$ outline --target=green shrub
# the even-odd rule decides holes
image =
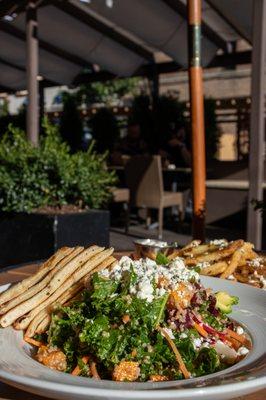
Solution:
[[[92,145],[87,152],[79,152],[71,154],[69,146],[60,139],[57,128],[45,120],[43,126],[44,132],[38,148],[34,147],[27,140],[24,132],[17,128],[10,126],[7,132],[0,141],[0,210],[10,212],[28,212],[46,206],[58,207],[71,204],[84,208],[98,208],[104,205],[110,198],[110,188],[115,182],[115,176],[106,169],[105,163],[106,155],[96,154]]]

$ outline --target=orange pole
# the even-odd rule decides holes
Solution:
[[[192,223],[193,239],[205,240],[205,218],[206,196],[206,188],[205,184],[206,176],[205,136],[204,117],[203,79],[202,78],[201,55],[201,0],[188,0],[187,4],[188,12],[188,22],[189,66],[190,105],[191,134],[192,140],[192,171],[193,193],[193,225]]]

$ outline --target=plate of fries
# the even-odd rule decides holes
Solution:
[[[47,331],[51,321],[51,315],[58,306],[71,304],[80,297],[85,288],[90,291],[90,281],[93,274],[106,269],[111,270],[117,263],[113,248],[103,248],[95,245],[88,248],[78,246],[74,248],[65,247],[59,250],[49,259],[43,263],[35,274],[9,287],[0,288],[0,330],[0,377],[2,381],[33,393],[57,399],[97,399],[101,400],[130,399],[140,399],[158,400],[179,399],[191,400],[196,398],[207,400],[215,398],[219,400],[232,398],[232,392],[235,397],[253,392],[266,387],[266,359],[265,346],[259,345],[266,342],[266,293],[257,288],[248,287],[240,283],[219,279],[213,276],[226,277],[240,273],[244,275],[244,267],[249,262],[258,258],[251,245],[241,241],[204,244],[194,242],[168,255],[171,260],[181,256],[188,267],[194,268],[201,263],[205,263],[202,269],[206,276],[202,276],[202,283],[207,287],[211,287],[216,291],[228,291],[239,297],[239,305],[232,314],[232,318],[247,331],[252,341],[252,351],[238,363],[218,372],[192,379],[160,382],[115,382],[104,379],[100,380],[86,377],[73,376],[45,366],[35,360],[36,346],[40,346],[37,337]],[[255,274],[248,268],[248,275]]]
[[[266,254],[262,252],[255,252],[253,244],[246,242],[241,239],[229,242],[225,239],[218,239],[206,243],[202,243],[198,240],[194,240],[184,247],[170,251],[166,256],[170,259],[177,257],[182,257],[186,265],[191,268],[195,268],[201,275],[217,277],[237,282],[246,283],[258,288],[266,289]]]

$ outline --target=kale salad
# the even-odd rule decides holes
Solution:
[[[250,351],[251,343],[243,328],[228,318],[234,304],[238,302],[237,298],[224,292],[215,293],[210,289],[204,288],[200,281],[200,276],[196,270],[187,268],[181,258],[170,260],[159,253],[156,260],[147,259],[133,260],[128,257],[122,257],[112,269],[104,269],[93,274],[86,288],[76,300],[65,306],[58,306],[52,315],[50,326],[44,335],[34,338],[42,342],[36,357],[42,363],[50,368],[80,376],[119,381],[162,381],[186,379],[210,374],[224,369],[240,361]]]

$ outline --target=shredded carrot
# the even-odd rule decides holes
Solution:
[[[166,331],[166,330],[158,326],[156,330],[160,331],[168,342],[174,353],[177,361],[179,365],[180,370],[186,379],[190,378],[190,374],[185,365],[181,355],[177,348],[175,344]]]
[[[81,370],[78,364],[74,369],[71,374],[74,376],[78,376],[80,374]],[[87,364],[89,360],[89,357],[88,356],[84,356],[83,358],[82,356],[82,362],[85,364]]]
[[[229,346],[234,348],[236,351],[243,345],[240,342],[235,339],[231,337],[227,337],[226,342],[224,343],[228,343]]]
[[[43,343],[32,338],[24,336],[24,341],[37,347],[40,347],[44,345]]]
[[[205,338],[208,337],[208,333],[206,331],[201,325],[196,322],[194,322],[194,326],[196,330],[197,330],[199,334]]]
[[[246,337],[244,335],[240,335],[233,331],[229,329],[227,329],[226,334],[227,332],[228,336],[236,340],[242,344],[245,344],[247,341]]]
[[[90,361],[90,368],[93,378],[100,380],[101,379],[99,375],[97,370],[96,363],[92,361],[91,363]]]

